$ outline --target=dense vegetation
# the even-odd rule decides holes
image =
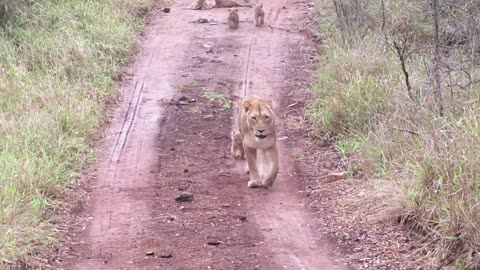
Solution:
[[[55,238],[49,229],[51,224],[50,213],[58,207],[58,198],[77,177],[79,171],[88,159],[93,157],[88,141],[102,122],[104,105],[115,96],[112,78],[126,62],[131,54],[137,32],[143,24],[145,13],[151,5],[152,0],[109,0],[89,1],[67,0],[60,1],[50,0],[0,0],[0,269],[2,263],[12,263],[19,258],[23,260],[30,260]]]
[[[373,161],[375,169],[366,176],[394,181],[406,194],[408,207],[402,215],[404,223],[412,226],[426,238],[441,265],[451,265],[459,269],[476,269],[480,264],[480,1],[472,0],[317,0],[319,24],[323,43],[317,81],[311,90],[316,100],[310,105],[309,114],[318,136],[334,141],[343,154],[365,160]],[[360,162],[351,167],[351,173],[366,171]]]

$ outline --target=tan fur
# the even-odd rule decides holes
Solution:
[[[244,151],[248,166],[248,170],[250,173],[250,180],[247,187],[270,187],[276,179],[279,170],[278,149],[276,143],[276,135],[275,116],[272,108],[273,104],[272,101],[263,100],[255,96],[251,96],[244,100],[239,110],[238,124],[243,144]]]
[[[256,25],[257,26],[261,26],[264,24],[264,20],[265,14],[262,8],[263,6],[263,4],[261,3],[259,4],[254,4],[254,18]]]
[[[241,4],[233,0],[215,0],[214,8],[225,8],[242,7],[252,7],[252,4]]]
[[[238,28],[239,24],[239,20],[238,9],[228,9],[229,16],[228,17],[228,24],[231,29],[235,29]]]
[[[232,131],[231,137],[232,141],[231,149],[231,153],[234,159],[239,159],[237,160],[244,159],[243,141],[242,143],[241,133],[238,131]]]
[[[187,8],[185,9],[198,10],[205,9],[209,9],[213,8],[211,6],[207,4],[206,0],[195,0],[197,1],[193,2],[191,8]]]

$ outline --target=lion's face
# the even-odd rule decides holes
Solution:
[[[253,102],[248,102],[244,105],[246,112],[246,116],[247,126],[250,131],[252,131],[256,141],[260,142],[266,139],[270,136],[275,136],[275,122],[272,108],[271,103],[259,100],[253,100]]]

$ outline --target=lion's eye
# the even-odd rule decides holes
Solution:
[[[252,119],[255,120],[256,120],[256,117],[252,116]]]
[[[269,116],[265,116],[265,120],[268,120],[269,118]]]

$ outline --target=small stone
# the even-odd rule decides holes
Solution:
[[[155,252],[153,251],[147,251],[146,254],[146,256],[154,256],[155,254]]]
[[[328,181],[333,181],[341,179],[346,177],[347,176],[346,172],[332,172],[334,173],[329,173],[326,178],[327,178]]]
[[[245,222],[247,221],[247,217],[245,216],[241,216],[239,219],[240,221]]]
[[[171,252],[167,251],[161,251],[158,256],[160,258],[172,258],[172,256]]]
[[[207,244],[210,245],[216,246],[220,244],[220,241],[216,238],[212,236],[208,236],[207,239]]]
[[[170,8],[166,7],[164,8],[163,9],[164,14],[165,13],[169,13],[170,12]]]
[[[189,172],[188,168],[185,168],[183,172],[186,173],[188,173]]]
[[[183,192],[174,199],[178,202],[191,202],[193,199],[193,194],[192,194],[188,192]]]

